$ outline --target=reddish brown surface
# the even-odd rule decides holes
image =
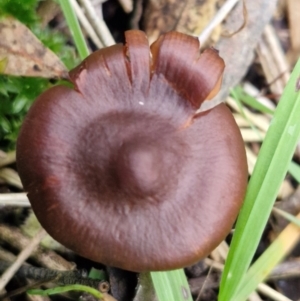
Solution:
[[[76,89],[59,86],[52,88],[41,95],[31,109],[23,125],[17,147],[18,169],[32,206],[40,222],[54,238],[81,255],[105,264],[135,271],[164,270],[177,268],[189,265],[204,257],[223,240],[230,230],[242,203],[247,181],[247,169],[243,142],[236,124],[229,110],[222,104],[205,113],[195,116],[196,110],[219,82],[224,66],[222,59],[211,49],[199,56],[199,46],[196,39],[179,33],[169,33],[158,40],[152,48],[154,58],[152,63],[146,37],[139,31],[126,32],[127,46],[117,45],[95,52],[69,74]]]

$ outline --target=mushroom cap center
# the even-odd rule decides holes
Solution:
[[[116,171],[120,187],[126,191],[135,193],[148,194],[152,192],[158,188],[160,182],[161,164],[163,160],[164,154],[161,150],[153,145],[138,143],[126,143],[120,147],[118,154]]]
[[[178,175],[187,158],[183,154],[188,153],[188,146],[183,142],[183,137],[174,127],[155,115],[118,113],[112,113],[95,120],[81,131],[79,142],[79,151],[74,152],[71,162],[75,162],[71,167],[76,178],[77,183],[102,203],[116,203],[124,202],[134,204],[141,204],[141,200],[163,202],[169,193],[174,190],[178,183]],[[118,123],[112,122],[118,119]]]

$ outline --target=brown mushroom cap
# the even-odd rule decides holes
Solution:
[[[196,115],[196,111],[204,100],[214,94],[219,87],[224,67],[223,61],[214,49],[209,49],[200,55],[198,39],[175,32],[168,33],[158,39],[151,47],[152,58],[145,33],[138,31],[127,31],[126,36],[126,45],[115,45],[98,51],[92,54],[69,74],[75,89],[64,86],[56,86],[43,93],[33,105],[22,127],[17,145],[17,162],[20,175],[35,214],[45,229],[58,241],[83,256],[105,264],[133,271],[165,270],[178,268],[192,264],[205,256],[221,242],[229,232],[241,206],[245,191],[247,179],[246,157],[240,132],[229,110],[223,103],[209,111]]]

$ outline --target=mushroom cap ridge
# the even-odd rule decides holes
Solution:
[[[93,53],[69,74],[75,89],[57,85],[43,93],[35,102],[24,121],[17,144],[17,161],[19,173],[35,214],[43,226],[55,239],[84,257],[112,266],[134,271],[167,270],[189,265],[204,257],[222,241],[229,232],[241,206],[247,184],[247,168],[243,142],[238,128],[228,108],[223,103],[209,111],[196,115],[196,110],[221,80],[224,64],[214,50],[199,55],[199,44],[194,38],[174,32],[166,34],[151,46],[152,60],[145,35],[139,31],[128,31],[126,35],[127,45],[116,45]]]

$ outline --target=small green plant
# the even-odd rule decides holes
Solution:
[[[39,78],[17,77],[4,75],[0,75],[0,149],[7,150],[14,149],[19,130],[25,115],[37,96],[54,83],[46,79]],[[41,0],[29,0],[25,1],[11,0],[5,0],[0,2],[0,17],[12,16],[22,22],[38,37],[43,44],[57,54],[68,68],[74,67],[79,61],[73,48],[67,45],[67,40],[61,33],[47,28],[41,28],[39,19],[36,13],[37,6]]]
[[[32,104],[35,98],[47,88],[50,84],[47,80],[39,78],[24,78],[0,75],[0,95],[1,99],[0,101],[1,105],[0,114],[0,149],[13,149],[16,141],[21,124],[26,113]]]

